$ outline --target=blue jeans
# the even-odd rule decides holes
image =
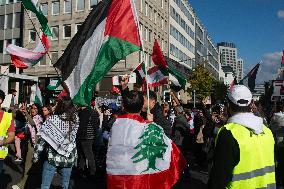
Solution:
[[[0,175],[3,173],[4,161],[5,160],[0,160]]]
[[[45,161],[43,166],[43,170],[42,179],[41,189],[49,189],[53,179],[55,173],[57,169],[58,168],[48,163],[48,161]],[[69,185],[70,178],[72,169],[72,167],[70,168],[63,168],[61,169],[62,181],[62,188],[64,189],[68,189]]]

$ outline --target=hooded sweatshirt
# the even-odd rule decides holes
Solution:
[[[209,189],[221,189],[225,188],[231,180],[231,176],[234,168],[240,161],[240,151],[239,146],[236,140],[230,131],[226,129],[222,129],[218,135],[218,139],[216,145],[213,160],[213,166],[209,177],[208,186]],[[238,113],[233,116],[229,119],[227,123],[235,123],[243,126],[250,130],[256,134],[262,134],[264,125],[262,118],[254,115],[253,113]]]

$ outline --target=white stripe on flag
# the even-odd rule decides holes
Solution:
[[[65,82],[69,89],[70,95],[71,98],[75,98],[74,97],[77,93],[87,77],[89,76],[95,65],[98,54],[102,46],[105,41],[104,32],[106,23],[106,19],[100,23],[94,31],[92,35],[85,43],[82,47],[80,53],[76,67],[75,67],[70,75],[65,81]]]

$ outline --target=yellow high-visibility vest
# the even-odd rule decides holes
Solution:
[[[11,124],[12,118],[12,113],[10,113],[4,112],[3,115],[2,119],[0,123],[0,140],[6,139],[8,136],[8,130]],[[6,146],[1,146],[0,149],[0,159],[5,159],[8,154],[8,147]]]
[[[231,181],[226,188],[235,189],[276,189],[275,173],[274,150],[274,139],[272,133],[265,125],[263,133],[257,135],[247,128],[241,125],[234,123],[230,123],[222,127],[219,132],[225,128],[231,132],[233,136],[236,140],[238,144],[240,152],[240,159],[239,163],[235,166],[233,170],[232,175],[227,175],[232,177]]]

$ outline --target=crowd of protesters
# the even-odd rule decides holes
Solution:
[[[13,114],[9,114],[4,111],[0,111],[0,121],[5,118],[5,122],[8,126],[6,138],[0,141],[0,146],[3,147],[9,144],[12,149],[9,154],[15,157],[14,162],[23,166],[23,171],[21,180],[11,188],[16,189],[23,189],[27,183],[30,171],[34,165],[38,173],[43,175],[39,187],[42,189],[49,189],[55,174],[59,169],[62,176],[61,188],[68,189],[71,173],[88,180],[98,177],[98,170],[103,173],[106,167],[106,162],[107,145],[112,125],[119,114],[123,114],[123,107],[106,105],[98,106],[95,99],[89,107],[76,107],[68,96],[63,96],[57,100],[55,104],[46,105],[42,107],[37,104],[33,104],[29,107],[24,103],[14,104],[9,111]],[[147,97],[147,92],[143,93],[144,103],[142,110],[141,115],[145,120],[153,121],[162,127],[166,135],[175,142],[188,162],[188,166],[185,170],[182,179],[190,179],[190,169],[194,167],[199,169],[199,171],[210,175],[209,184],[209,188],[222,188],[228,178],[226,166],[229,168],[231,164],[219,167],[215,166],[223,163],[224,158],[229,152],[224,151],[226,144],[217,145],[219,154],[214,153],[216,141],[219,130],[224,133],[223,125],[232,121],[231,116],[226,102],[221,102],[210,106],[206,106],[201,103],[196,108],[188,104],[184,104],[176,97],[175,92],[171,91],[169,99],[158,99],[156,92],[149,91],[149,103]],[[275,140],[276,174],[277,184],[280,188],[284,186],[284,140],[284,104],[279,103],[271,117],[265,117],[260,106],[253,102],[248,105],[247,113],[251,112],[255,117],[253,118],[263,123],[272,130]],[[64,133],[69,142],[67,147],[71,151],[63,151],[70,156],[63,155],[45,140],[44,133],[44,129],[48,124],[58,128],[58,132]],[[121,82],[121,95],[123,96],[129,92],[127,78]],[[5,153],[0,159],[0,173],[3,169],[3,161],[5,158]],[[0,104],[5,98],[3,91],[0,91]],[[241,124],[246,124],[244,119]],[[150,109],[150,114],[146,111]],[[9,115],[14,115],[10,119]],[[105,178],[100,174],[101,178]],[[229,143],[234,143],[228,140]]]

